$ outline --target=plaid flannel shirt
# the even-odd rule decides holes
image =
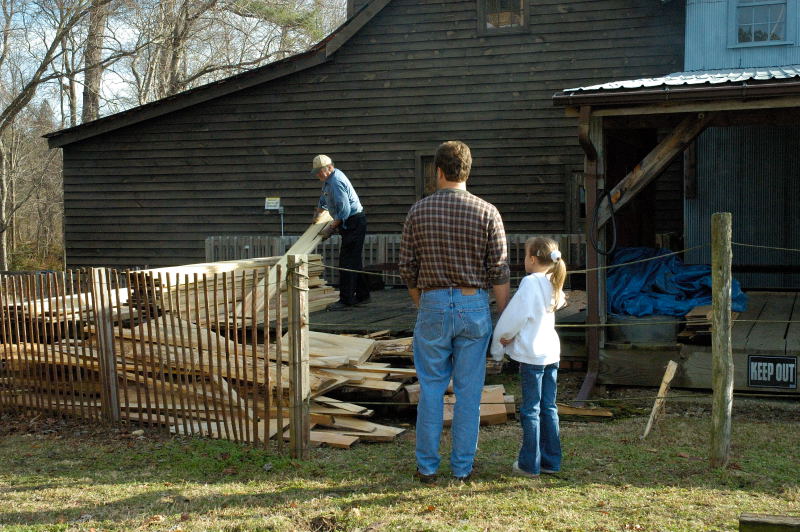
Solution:
[[[401,239],[399,269],[402,277],[409,288],[425,289],[430,288],[465,287],[486,288],[508,282],[510,277],[507,255],[505,232],[501,217],[495,206],[462,189],[442,189],[414,204],[406,218]]]

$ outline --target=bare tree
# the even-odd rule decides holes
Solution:
[[[0,80],[4,89],[0,96],[0,269],[8,269],[7,232],[11,218],[21,204],[18,196],[11,205],[10,192],[14,160],[11,148],[10,131],[18,117],[32,101],[41,87],[45,84],[61,76],[54,68],[62,53],[64,40],[75,27],[80,24],[89,11],[91,0],[2,0],[3,20],[3,47],[0,51]],[[98,0],[106,3],[111,0]]]
[[[136,8],[128,10],[125,25],[136,30],[137,41],[134,45],[142,51],[118,65],[120,79],[127,80],[130,103],[138,105],[162,98],[302,51],[322,39],[329,30],[341,22],[344,11],[340,0],[184,0],[141,0]]]
[[[103,68],[102,57],[104,36],[109,7],[108,2],[101,0],[92,0],[89,16],[88,28],[84,50],[84,62],[85,66],[84,79],[84,87],[82,105],[82,122],[87,122],[98,118],[99,114],[101,84]]]

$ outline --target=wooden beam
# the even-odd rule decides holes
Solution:
[[[691,115],[686,118],[665,138],[623,179],[610,192],[611,201],[615,210],[619,209],[631,200],[645,187],[664,171],[674,158],[685,150],[688,145],[705,129],[714,116],[712,113],[701,113],[697,115]],[[606,199],[599,207],[598,218],[598,228],[603,226],[611,217],[611,209]]]

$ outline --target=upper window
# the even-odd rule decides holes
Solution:
[[[785,42],[787,38],[787,0],[736,0],[736,11],[735,15],[736,25],[736,43],[740,44],[755,43],[767,44],[771,42]]]
[[[484,33],[519,31],[527,27],[529,18],[528,5],[529,0],[478,0],[478,18],[479,32]]]

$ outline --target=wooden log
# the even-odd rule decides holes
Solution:
[[[800,531],[800,517],[796,516],[774,515],[750,513],[742,513],[739,519],[739,532],[785,532]]]
[[[731,304],[732,278],[731,273],[732,253],[731,244],[732,222],[730,213],[714,213],[712,217],[712,301],[713,305],[712,376],[713,397],[712,410],[712,427],[710,461],[712,467],[726,467],[730,458],[732,406],[733,400],[734,372],[731,339]]]

